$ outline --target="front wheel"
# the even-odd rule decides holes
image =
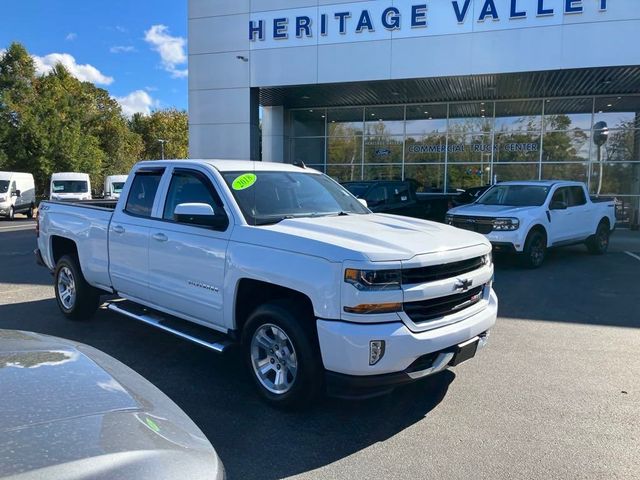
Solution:
[[[31,219],[34,217],[34,207],[35,206],[31,205],[28,210],[26,215],[27,215],[28,218]]]
[[[546,238],[542,232],[538,231],[534,231],[529,234],[526,241],[524,249],[521,257],[523,265],[527,268],[535,269],[540,267],[544,262],[547,253]]]
[[[10,207],[8,218],[9,220],[13,221],[15,218],[15,212],[14,207]]]
[[[605,222],[601,222],[598,226],[596,233],[586,241],[587,248],[590,253],[596,255],[603,255],[608,251],[610,238],[610,231],[608,226]]]
[[[315,335],[313,319],[293,302],[271,302],[260,306],[249,317],[243,333],[243,350],[250,373],[261,396],[271,405],[284,408],[304,406],[316,398],[322,384],[322,368]]]
[[[93,287],[87,283],[83,275],[76,258],[65,254],[57,263],[54,275],[55,281],[55,294],[58,305],[62,313],[68,318],[74,320],[82,320],[89,319],[95,312],[99,305],[99,292]]]

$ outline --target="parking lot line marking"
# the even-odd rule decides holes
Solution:
[[[624,253],[640,261],[640,256],[628,251],[625,251]]]

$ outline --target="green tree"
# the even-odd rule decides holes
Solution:
[[[130,129],[141,137],[144,146],[141,156],[142,160],[161,159],[162,147],[160,140],[164,141],[164,158],[182,159],[188,157],[188,118],[186,112],[175,109],[165,109],[156,111],[147,116],[138,113],[133,116],[130,122]]]

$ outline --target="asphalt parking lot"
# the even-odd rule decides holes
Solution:
[[[14,222],[0,221],[0,328],[27,330],[69,338],[95,346],[132,367],[168,394],[203,430],[220,455],[230,479],[316,478],[328,479],[393,478],[412,479],[628,479],[640,477],[640,232],[617,231],[609,254],[599,257],[590,256],[582,246],[553,252],[543,268],[533,271],[520,270],[510,259],[496,259],[496,288],[500,301],[499,320],[487,348],[476,359],[382,398],[359,403],[324,399],[310,411],[294,413],[277,412],[263,404],[255,394],[236,353],[222,357],[174,337],[103,310],[91,322],[67,322],[56,308],[50,275],[31,258],[35,240],[32,222],[22,220]]]

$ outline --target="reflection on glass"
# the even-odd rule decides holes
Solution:
[[[450,134],[447,149],[449,162],[482,163],[490,163],[493,154],[492,139],[491,135],[486,134],[464,135]]]
[[[309,109],[307,110],[295,110],[291,112],[291,122],[292,136],[298,137],[311,136],[325,136],[325,125],[326,109]]]
[[[443,192],[444,188],[445,164],[434,164],[430,165],[405,165],[404,180],[412,180],[416,182],[417,192],[439,193]]]
[[[449,133],[456,133],[489,132],[493,129],[493,102],[478,102],[476,103],[463,103],[450,105],[449,123]]]
[[[481,164],[467,165],[453,165],[449,164],[447,172],[448,182],[448,190],[461,189],[483,186],[489,184],[491,180],[491,169],[489,164],[479,165]]]
[[[366,165],[364,171],[364,180],[402,180],[402,165]]]
[[[599,195],[608,195],[631,194],[636,195],[640,194],[640,184],[638,180],[640,177],[640,163],[613,163],[601,165],[596,162],[592,163],[590,192],[594,194]]]
[[[422,135],[434,133],[445,133],[447,130],[447,104],[425,104],[427,105],[407,106],[406,113],[406,133],[409,135]]]
[[[326,173],[335,180],[339,182],[344,182],[362,180],[362,164],[355,164],[346,166],[342,165],[334,165],[328,164]]]
[[[341,108],[339,109],[327,109],[327,117],[328,135],[332,137],[346,137],[358,135],[362,135],[363,129],[363,122],[364,108]]]
[[[383,135],[404,135],[404,106],[393,106],[391,107],[367,107],[365,110],[365,134],[378,136]]]
[[[542,180],[566,180],[579,181],[587,183],[588,178],[588,171],[587,163],[561,163],[557,164],[549,163],[544,163],[542,166]]]
[[[546,100],[544,105],[545,113],[544,127],[546,131],[557,130],[565,131],[574,129],[591,130],[593,103],[593,98],[588,98],[571,98],[550,100]]]
[[[607,142],[602,146],[601,155],[601,159],[605,162],[617,162],[640,161],[640,130],[609,130]],[[597,149],[594,145],[594,161],[598,161]]]
[[[617,97],[612,97],[596,98],[595,109],[594,122],[598,122],[602,121],[606,122],[609,129],[625,129],[640,128],[640,96],[619,96]]]
[[[524,163],[520,164],[495,164],[493,168],[493,174],[497,182],[519,180],[517,181],[538,180],[539,176],[539,165],[530,163],[529,164]]]
[[[518,131],[533,132],[537,132],[541,130],[542,126],[542,101],[538,100],[534,101],[497,102],[495,110],[495,132],[514,132]]]
[[[446,158],[447,145],[445,133],[440,135],[407,136],[405,144],[405,161],[408,163],[444,163]]]
[[[358,164],[362,163],[362,137],[355,137],[350,137],[328,138],[327,161],[328,164]]]
[[[590,131],[576,130],[564,131],[546,132],[544,136],[543,147],[543,162],[556,162],[565,161],[569,162],[588,161],[590,153]]]
[[[495,135],[495,143],[494,162],[528,162],[539,161],[540,153],[540,144],[541,136],[537,133],[516,132],[507,134],[502,133]]]
[[[303,162],[306,164],[324,164],[325,138],[293,138],[291,141],[291,151],[290,155],[291,163],[299,162]]]
[[[401,136],[396,137],[386,136],[367,136],[364,140],[364,159],[365,163],[402,163],[403,141],[403,137]]]

